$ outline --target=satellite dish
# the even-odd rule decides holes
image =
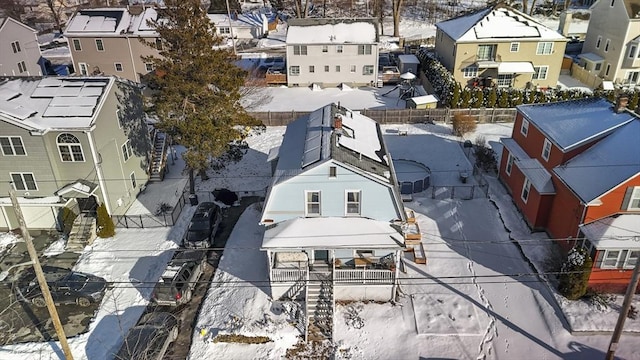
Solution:
[[[400,78],[404,80],[412,80],[416,78],[416,75],[410,72],[407,72],[400,75]]]

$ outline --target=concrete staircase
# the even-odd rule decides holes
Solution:
[[[158,181],[162,181],[164,176],[164,168],[166,165],[167,136],[166,134],[156,130],[154,138],[154,145],[151,163],[150,166],[150,177],[149,181],[154,182]]]
[[[310,280],[307,287],[306,308],[308,329],[307,327],[307,341],[317,341],[332,340],[333,330],[334,298],[333,300],[333,286],[331,276],[331,272],[312,272],[310,275]]]
[[[93,215],[81,213],[75,219],[70,233],[65,247],[67,251],[82,253],[86,245],[92,244],[96,237],[96,217]]]

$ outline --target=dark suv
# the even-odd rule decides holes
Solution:
[[[206,265],[206,252],[202,250],[178,250],[167,266],[154,290],[152,297],[152,301],[157,305],[176,306],[189,302],[191,299],[193,291]]]
[[[92,275],[61,268],[48,266],[43,266],[43,271],[55,304],[77,304],[85,308],[93,303],[97,303],[101,301],[107,288],[107,283],[105,279]],[[36,307],[45,307],[46,303],[41,292],[35,273],[33,269],[28,269],[19,276],[14,286],[15,291],[19,299],[25,301],[33,303]]]
[[[211,247],[213,242],[213,238],[218,228],[221,221],[221,211],[219,206],[212,202],[201,202],[198,206],[194,214],[188,227],[187,232],[183,240],[183,246],[187,248],[204,248]]]

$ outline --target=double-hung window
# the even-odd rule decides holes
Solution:
[[[97,51],[104,51],[104,44],[102,39],[95,39],[95,40]]]
[[[36,191],[38,190],[33,173],[12,173],[10,174],[13,186],[15,190],[20,191]]]
[[[305,191],[305,216],[321,216],[321,196],[320,191]]]
[[[26,65],[24,61],[22,61],[18,63],[17,62],[19,73],[23,73],[27,71]]]
[[[618,266],[618,262],[621,254],[621,250],[606,250],[605,253],[601,266],[601,268],[617,268]]]
[[[534,73],[531,79],[546,80],[549,66],[535,66],[534,69]]]
[[[539,55],[547,55],[552,54],[553,48],[553,42],[539,42],[537,46],[537,49],[536,54]]]
[[[339,53],[343,53],[343,45],[336,45],[336,52]]]
[[[530,179],[525,178],[525,182],[524,180],[521,196],[521,199],[526,203],[527,203],[530,192],[531,182],[528,180]]]
[[[511,175],[512,167],[513,167],[514,159],[513,155],[510,152],[508,155],[507,162],[505,167],[505,171],[507,175]]]
[[[293,54],[296,55],[307,55],[307,46],[305,45],[294,45],[293,48]]]
[[[16,42],[12,42],[11,44],[13,52],[14,53],[22,52],[21,51],[21,49],[19,41],[14,41]]]
[[[75,51],[81,51],[81,44],[79,39],[74,39],[72,40],[73,46]]]
[[[512,42],[510,45],[510,52],[517,52],[519,51],[519,47],[520,43],[518,42]]]
[[[125,162],[133,155],[130,141],[128,139],[122,146],[122,148],[123,158]]]
[[[492,45],[479,45],[477,51],[477,60],[482,61],[491,61],[495,60],[496,45],[494,44],[490,44]]]
[[[371,55],[372,53],[372,45],[358,45],[358,55]]]
[[[640,186],[635,186],[637,187],[628,188],[625,201],[626,207],[624,210],[635,211],[639,211],[640,209]]]
[[[5,156],[22,156],[26,155],[26,153],[21,137],[15,136],[17,137],[0,137],[0,146],[2,150],[2,154]]]
[[[463,69],[463,77],[466,78],[474,78],[478,76],[478,67],[474,66],[468,66],[464,68]]]
[[[549,160],[552,144],[551,143],[548,139],[545,139],[542,152],[542,158],[547,161]]]
[[[300,67],[298,66],[290,66],[289,71],[289,75],[294,76],[299,76],[300,74]]]
[[[358,190],[346,190],[346,215],[360,215],[361,208],[360,203],[361,205],[361,192]]]
[[[374,71],[374,66],[372,65],[366,65],[364,66],[363,67],[363,75],[372,75]]]
[[[525,136],[526,137],[528,133],[529,123],[529,121],[523,118],[521,128],[520,130],[521,134]]]

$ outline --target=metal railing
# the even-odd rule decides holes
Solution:
[[[295,269],[289,268],[283,269],[279,269],[271,269],[271,278],[273,283],[284,282],[296,282],[303,278],[307,278],[307,269]]]

